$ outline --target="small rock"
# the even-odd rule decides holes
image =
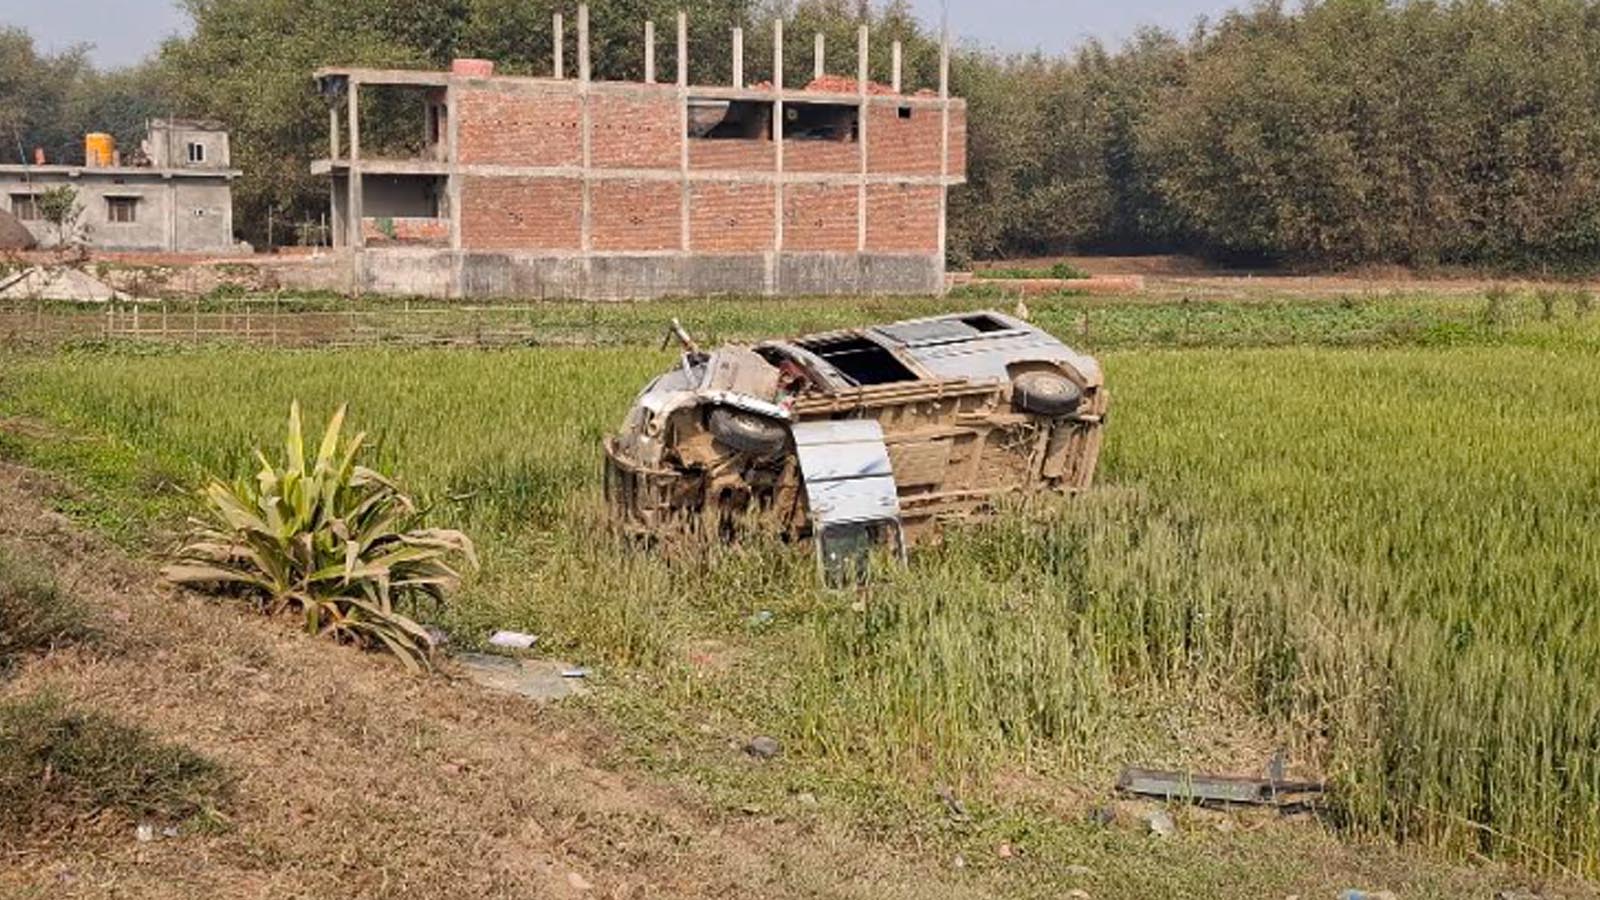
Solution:
[[[148,843],[153,841],[155,837],[155,831],[152,825],[145,823],[141,823],[136,827],[135,834],[136,840],[140,843]]]
[[[759,628],[770,624],[774,619],[774,614],[769,610],[760,610],[750,616],[747,620],[747,625],[752,628]]]
[[[818,806],[818,800],[815,795],[809,792],[803,792],[796,795],[796,799],[801,805],[809,807],[814,807]]]
[[[1529,890],[1509,889],[1505,889],[1496,892],[1494,896],[1495,900],[1543,900],[1543,895],[1535,891]]]
[[[966,864],[965,858],[962,854],[958,853],[954,856],[952,863],[953,867],[959,869],[965,868]]]
[[[567,882],[574,890],[581,891],[587,891],[593,888],[593,884],[576,871],[569,871],[567,875]]]
[[[1070,889],[1063,896],[1069,900],[1090,900],[1091,896],[1086,890],[1080,889]]]
[[[179,837],[180,833],[179,829],[174,826],[166,826],[161,831],[162,836],[168,838],[175,838]]]
[[[1169,837],[1176,834],[1177,828],[1173,818],[1164,810],[1154,810],[1144,816],[1144,821],[1150,833],[1159,837]]]
[[[1100,806],[1090,811],[1087,817],[1088,823],[1104,827],[1108,827],[1115,823],[1116,819],[1116,812],[1111,806]]]
[[[776,739],[763,735],[758,735],[745,744],[744,751],[751,756],[761,759],[770,759],[777,756],[781,751],[781,745]]]
[[[1015,853],[1014,849],[1010,843],[1002,842],[996,849],[997,856],[1003,859],[1009,859],[1014,857]]]
[[[1066,866],[1063,870],[1063,874],[1070,878],[1085,878],[1092,877],[1094,873],[1093,869],[1087,866],[1074,864]]]
[[[1382,891],[1367,891],[1359,889],[1347,888],[1340,892],[1338,900],[1397,900],[1397,896],[1392,892],[1386,890]]]

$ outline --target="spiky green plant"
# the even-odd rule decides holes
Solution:
[[[426,597],[442,603],[461,578],[449,561],[457,555],[476,568],[473,544],[465,534],[451,529],[410,528],[418,518],[417,506],[392,480],[355,462],[366,442],[364,433],[341,442],[345,409],[342,405],[330,419],[315,458],[307,460],[298,401],[291,404],[283,463],[277,466],[257,449],[260,468],[254,479],[230,483],[214,478],[201,492],[207,504],[205,516],[194,518],[188,541],[162,573],[174,583],[231,587],[254,596],[264,611],[275,614],[291,609],[304,617],[306,631],[369,647],[386,647],[414,671],[426,665],[434,642],[426,630],[395,608],[397,600]]]

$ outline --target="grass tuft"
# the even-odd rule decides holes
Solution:
[[[48,574],[26,563],[4,548],[0,548],[0,674],[4,674],[27,654],[45,652],[61,644],[89,638],[93,632],[86,609],[78,600],[60,590]]]
[[[182,746],[160,742],[142,729],[125,725],[102,713],[70,709],[53,696],[37,695],[0,701],[0,808],[7,812],[0,820],[0,830],[22,831],[65,825],[109,812],[142,821],[174,823],[216,808],[228,791],[228,779],[217,764]]]

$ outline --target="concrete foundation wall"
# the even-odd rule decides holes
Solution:
[[[686,296],[735,295],[745,296],[887,294],[938,294],[943,288],[943,258],[924,254],[860,253],[846,252],[697,254],[693,253],[550,255],[527,252],[458,252],[413,248],[369,248],[359,253],[360,290],[397,296],[623,300]]]

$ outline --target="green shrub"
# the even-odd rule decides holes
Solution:
[[[316,457],[308,459],[302,433],[299,403],[291,404],[283,463],[277,466],[257,450],[260,469],[253,479],[230,484],[214,478],[201,493],[209,505],[205,517],[192,520],[190,539],[163,573],[175,583],[229,586],[255,596],[264,612],[292,610],[304,618],[306,630],[363,646],[388,648],[414,671],[426,664],[433,640],[421,626],[395,609],[398,601],[423,597],[440,604],[459,583],[461,575],[446,561],[457,554],[476,567],[473,544],[456,530],[413,528],[419,516],[415,503],[392,480],[355,462],[364,447],[365,434],[340,442],[345,409],[342,405],[329,421]]]
[[[34,696],[0,701],[0,810],[0,832],[37,825],[53,815],[78,818],[105,811],[116,811],[133,818],[178,821],[215,807],[228,790],[228,779],[218,765],[185,747],[160,742],[143,730],[125,725],[101,713],[73,711],[51,696]]]
[[[23,563],[0,547],[0,673],[4,673],[24,654],[47,650],[59,644],[87,637],[91,632],[86,611],[77,600],[61,592],[48,574]]]

